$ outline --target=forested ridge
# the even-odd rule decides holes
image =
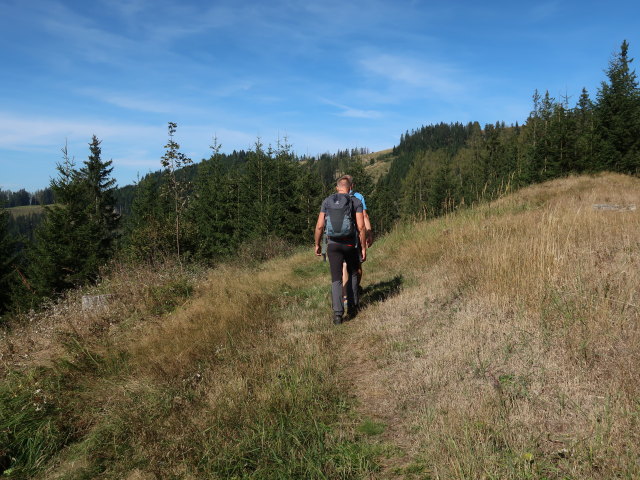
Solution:
[[[389,170],[374,181],[363,159],[368,149],[352,149],[312,157],[296,155],[286,139],[267,146],[259,138],[251,149],[224,154],[217,139],[213,139],[210,157],[195,163],[181,152],[178,126],[170,121],[161,170],[146,175],[135,184],[116,189],[110,160],[105,162],[99,137],[91,139],[88,159],[78,166],[64,151],[55,178],[47,189],[31,194],[25,191],[0,193],[5,206],[45,204],[42,221],[19,226],[5,207],[0,213],[0,312],[23,311],[38,306],[44,299],[56,297],[68,289],[98,280],[115,263],[161,263],[171,258],[182,265],[190,262],[209,264],[240,256],[247,261],[266,259],[301,244],[309,244],[321,199],[332,190],[336,177],[347,172],[355,177],[358,191],[364,193],[376,236],[383,234],[399,222],[434,217],[492,198],[523,186],[574,173],[609,171],[636,174],[640,166],[640,91],[626,40],[609,62],[605,78],[593,98],[584,88],[574,104],[569,97],[555,98],[548,92],[533,94],[531,112],[523,124],[508,125],[500,121],[482,126],[478,122],[428,125],[403,133],[392,151],[371,161],[389,163]]]

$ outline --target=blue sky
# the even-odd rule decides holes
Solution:
[[[140,175],[159,169],[169,121],[178,123],[176,139],[194,162],[208,156],[214,134],[225,152],[251,148],[258,137],[267,145],[286,137],[297,153],[313,155],[358,146],[376,151],[394,146],[403,132],[434,122],[524,122],[531,107],[531,96],[536,88],[558,98],[568,94],[573,105],[584,86],[594,98],[610,58],[627,38],[632,58],[640,53],[640,3],[572,1],[504,2],[395,0],[391,1],[197,0],[0,0],[0,188],[37,190],[48,185],[65,143],[79,165],[87,156],[92,134],[102,140],[103,159],[113,159],[114,175],[120,186],[131,183]]]

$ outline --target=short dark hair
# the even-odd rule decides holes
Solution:
[[[350,176],[346,175],[341,176],[336,182],[336,186],[340,186],[340,184],[346,182],[348,185],[350,187],[352,183]]]

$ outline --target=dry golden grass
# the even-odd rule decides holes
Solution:
[[[365,167],[365,172],[369,175],[375,183],[379,178],[388,173],[391,163],[390,159],[380,160],[381,157],[392,153],[393,149],[387,149],[360,156],[361,160]],[[370,163],[373,158],[374,163]]]
[[[640,218],[635,211],[594,211],[593,204],[639,204],[640,180],[616,175],[561,179],[527,189],[483,207],[399,231],[387,238],[372,255],[383,257],[371,270],[375,280],[383,271],[403,271],[408,281],[401,294],[368,310],[354,329],[352,363],[345,375],[352,377],[365,413],[388,424],[387,439],[403,448],[405,457],[391,461],[386,475],[428,478],[633,478],[640,476],[638,418],[640,395],[640,332],[638,325],[640,273]]]
[[[114,265],[108,276],[100,286],[69,291],[57,301],[52,301],[41,310],[29,312],[17,317],[9,329],[0,331],[0,375],[10,370],[42,366],[50,366],[52,362],[64,355],[64,345],[71,337],[88,346],[102,350],[108,345],[119,343],[121,337],[130,335],[130,330],[140,328],[148,322],[162,317],[165,310],[172,310],[176,302],[181,303],[190,293],[183,290],[193,283],[198,283],[198,273],[181,271],[177,264],[169,262],[154,268],[144,265],[134,266]],[[82,309],[82,295],[97,295],[107,293],[110,299],[104,304],[88,309]]]

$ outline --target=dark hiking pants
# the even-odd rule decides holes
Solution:
[[[358,282],[357,271],[359,264],[359,259],[357,250],[354,246],[337,243],[329,243],[327,247],[327,254],[330,266],[332,285],[332,306],[334,313],[342,315],[344,312],[342,289],[342,280],[343,262],[346,262],[348,274],[348,281],[346,290],[347,296],[347,301],[349,308],[357,307],[359,302],[357,288]]]

